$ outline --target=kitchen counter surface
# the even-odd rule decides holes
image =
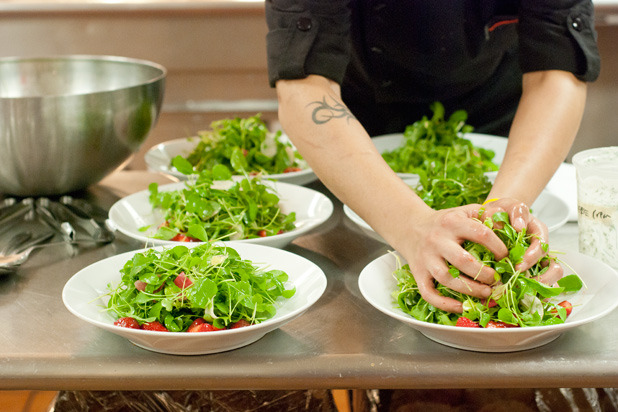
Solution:
[[[335,205],[335,213],[323,226],[298,239],[285,249],[312,260],[327,274],[328,285],[324,295],[308,312],[249,346],[223,353],[198,356],[179,356],[159,354],[138,348],[125,339],[90,325],[72,315],[62,304],[61,291],[66,281],[83,267],[108,256],[143,247],[140,243],[119,234],[113,243],[103,247],[72,250],[41,249],[14,274],[0,277],[0,311],[2,318],[0,369],[0,389],[77,390],[267,389],[386,388],[614,387],[618,387],[618,329],[609,326],[618,322],[618,311],[607,317],[566,332],[553,342],[535,349],[512,353],[480,353],[455,349],[433,342],[410,327],[377,311],[363,299],[356,282],[364,265],[388,251],[388,247],[363,235],[343,213],[341,204],[318,182],[308,186],[330,195]],[[83,193],[83,197],[107,209],[122,196],[145,188],[154,176],[122,172]],[[570,223],[551,234],[550,243],[554,250],[577,250],[577,225]]]

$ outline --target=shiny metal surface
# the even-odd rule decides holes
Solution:
[[[157,120],[164,94],[166,71],[164,67],[147,61],[107,56],[58,56],[60,57],[0,58],[0,166],[0,193],[22,196],[55,195],[79,190],[99,181],[126,161],[138,150]]]
[[[323,227],[296,240],[286,249],[312,260],[324,270],[328,279],[327,290],[320,300],[302,316],[247,347],[223,353],[199,356],[178,356],[158,354],[141,349],[122,338],[91,326],[70,314],[61,303],[61,292],[65,282],[80,269],[102,258],[141,247],[129,238],[119,235],[113,243],[97,248],[40,250],[14,275],[0,278],[0,310],[3,319],[0,337],[0,389],[148,390],[358,388],[407,388],[618,387],[618,330],[613,326],[618,320],[618,312],[568,332],[549,344],[535,349],[512,353],[478,353],[455,349],[435,343],[413,329],[375,310],[361,297],[357,281],[361,269],[369,262],[388,251],[388,247],[363,235],[343,214],[342,205],[318,182],[310,186],[327,194],[335,203],[335,212]],[[552,249],[577,248],[577,225],[571,223],[551,234]],[[108,209],[119,198],[101,185],[95,185],[86,192],[87,198]]]

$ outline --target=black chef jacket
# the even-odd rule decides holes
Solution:
[[[343,100],[371,135],[400,132],[429,111],[429,103],[440,100],[448,110],[465,109],[469,114],[468,122],[479,132],[506,135],[520,96],[522,73],[543,70],[562,70],[571,72],[581,80],[592,81],[598,77],[600,66],[593,16],[593,5],[589,0],[266,0],[266,14],[268,26],[267,49],[270,85],[274,87],[277,80],[303,78],[310,74],[320,74],[341,84]]]

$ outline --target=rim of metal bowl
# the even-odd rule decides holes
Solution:
[[[138,84],[140,86],[155,83],[167,77],[167,71],[166,67],[158,63],[149,60],[122,56],[108,55],[73,54],[62,54],[60,55],[23,56],[18,56],[0,57],[0,64],[6,62],[23,62],[36,61],[55,60],[76,61],[80,60],[85,61],[89,60],[94,61],[106,61],[120,63],[134,64],[152,67],[160,71],[159,75]],[[19,96],[17,97],[2,97],[2,99],[22,99],[26,97]],[[138,86],[137,84],[133,86]]]

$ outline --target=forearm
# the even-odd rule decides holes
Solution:
[[[320,76],[310,76],[305,80],[278,81],[277,88],[279,103],[279,120],[292,141],[320,179],[339,199],[350,207],[391,242],[398,243],[393,237],[398,231],[393,228],[401,221],[397,214],[405,211],[408,219],[411,211],[425,214],[429,209],[413,191],[399,179],[383,160],[360,123],[354,118],[341,101],[338,85]]]
[[[558,71],[532,72],[524,75],[522,97],[512,125],[505,157],[491,192],[488,198],[501,198],[508,197],[518,199],[529,205],[536,199],[559,166],[565,159],[572,145],[580,125],[586,98],[586,83],[579,81],[570,73]]]

